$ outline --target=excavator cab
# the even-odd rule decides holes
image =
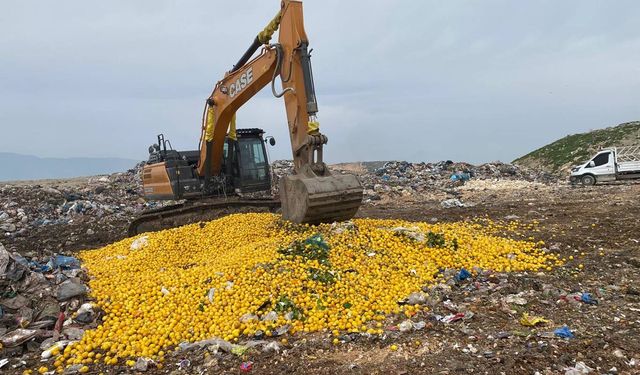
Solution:
[[[269,163],[262,129],[253,128],[251,129],[237,129],[237,140],[233,140],[227,137],[223,153],[224,165],[222,170],[226,170],[226,175],[233,179],[233,186],[236,191],[243,193],[249,193],[261,191],[270,191],[271,187],[271,177]]]
[[[158,135],[158,143],[149,147],[149,158],[143,170],[143,181],[145,196],[150,199],[188,199],[199,198],[203,196],[219,196],[236,193],[250,193],[271,190],[271,173],[262,129],[253,128],[249,129],[238,129],[234,138],[226,137],[223,150],[222,161],[222,175],[217,177],[217,185],[212,190],[197,174],[196,169],[199,158],[199,151],[178,151],[173,149],[169,140],[165,139],[163,134]]]

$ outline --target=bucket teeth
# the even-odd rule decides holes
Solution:
[[[281,180],[280,186],[283,219],[298,223],[317,224],[348,220],[354,217],[362,202],[363,190],[357,176],[347,175],[334,175],[319,177],[309,177],[302,175],[294,175],[286,176]]]

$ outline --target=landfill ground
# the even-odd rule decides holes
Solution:
[[[335,343],[331,333],[297,334],[266,339],[279,342],[279,351],[264,351],[258,346],[242,355],[221,352],[213,353],[204,348],[168,353],[161,369],[150,366],[146,373],[198,374],[205,373],[243,373],[242,364],[249,373],[264,374],[298,373],[409,374],[415,373],[564,374],[577,365],[593,369],[593,373],[640,373],[640,232],[640,184],[633,183],[574,188],[561,182],[544,185],[534,183],[508,184],[486,181],[473,188],[441,191],[439,196],[390,196],[366,203],[360,210],[358,217],[393,218],[424,222],[469,220],[485,217],[498,221],[518,220],[524,223],[536,223],[531,231],[521,235],[545,241],[547,248],[568,260],[565,266],[541,273],[494,273],[458,282],[451,280],[441,288],[431,289],[430,310],[411,317],[412,322],[425,321],[427,326],[419,330],[400,331],[398,327],[408,317],[391,315],[384,323],[384,335],[345,334]],[[95,248],[123,238],[130,216],[124,215],[101,226],[100,220],[34,228],[27,236],[8,237],[0,240],[8,250],[35,256],[41,251],[55,252],[63,249],[67,255],[84,248]],[[6,348],[0,350],[0,359],[9,358],[10,363],[0,370],[4,373],[18,373],[43,366],[37,347],[25,345],[22,352],[12,349],[10,357]],[[89,373],[124,373],[133,372],[128,366],[92,366]],[[524,313],[545,318],[548,322],[533,327],[522,325],[521,320]],[[442,199],[454,197],[466,203],[464,207],[443,208]],[[553,330],[567,325],[575,338],[554,337]],[[437,317],[464,312],[467,318],[445,323]],[[598,304],[587,304],[576,296],[588,292]]]

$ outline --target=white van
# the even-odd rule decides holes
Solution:
[[[631,146],[627,147],[619,147],[600,150],[596,155],[583,165],[572,168],[570,178],[571,183],[581,183],[584,185],[593,185],[597,183],[610,181],[636,179],[640,179],[640,146]]]

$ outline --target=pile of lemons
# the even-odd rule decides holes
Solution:
[[[286,331],[294,335],[306,332],[355,332],[382,333],[382,322],[387,314],[400,313],[410,316],[426,307],[401,303],[408,295],[440,281],[444,269],[488,269],[498,271],[545,270],[562,262],[554,255],[544,252],[539,243],[496,236],[497,232],[506,228],[492,223],[481,224],[468,222],[433,224],[395,220],[357,219],[347,223],[315,226],[297,225],[282,221],[279,215],[265,213],[231,215],[208,223],[201,223],[125,239],[100,249],[84,251],[80,256],[90,275],[91,295],[106,315],[96,329],[86,331],[81,340],[56,354],[55,367],[60,370],[69,365],[89,366],[93,363],[130,364],[138,357],[149,357],[161,365],[166,352],[183,342],[194,342],[214,337],[234,341],[243,336],[261,334],[267,337]],[[518,229],[511,223],[510,230]]]

